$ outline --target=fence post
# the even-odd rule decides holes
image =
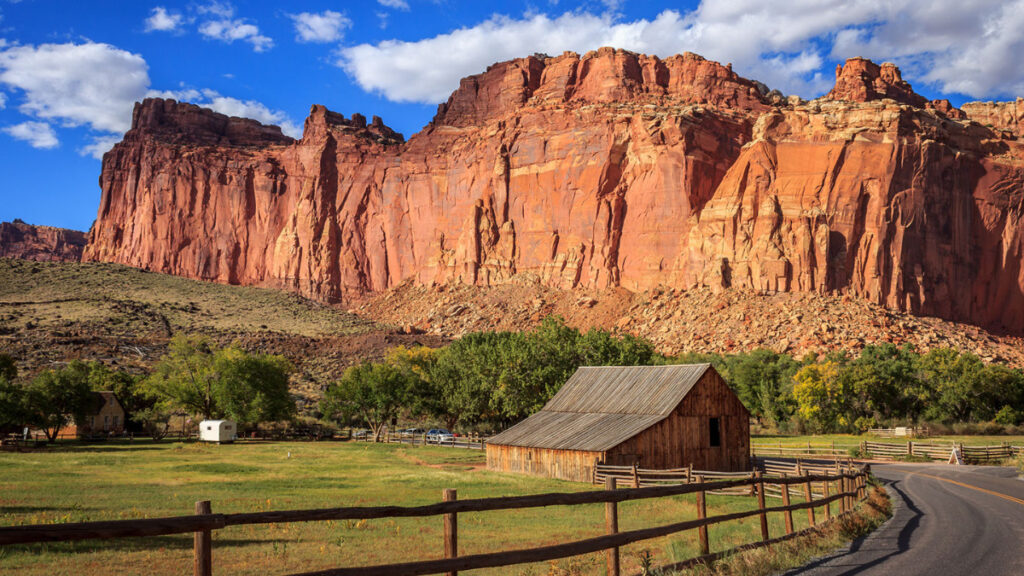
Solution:
[[[844,496],[839,499],[840,507],[840,515],[844,514],[848,511],[847,500],[848,499]],[[846,481],[845,476],[840,476],[838,484],[838,489],[840,494],[845,493],[846,489]]]
[[[830,482],[826,480],[822,482],[823,492],[823,499],[827,500],[830,495],[830,488],[829,486]],[[824,514],[826,521],[831,519],[831,502],[824,503]]]
[[[211,530],[202,530],[194,533],[194,572],[195,576],[212,576],[212,534]],[[211,502],[207,500],[195,502],[195,514],[200,515],[205,515],[212,514]]]
[[[638,468],[638,463],[634,462],[632,467],[633,483],[633,488],[639,488],[640,484]]]
[[[698,531],[700,546],[700,554],[703,556],[710,554],[708,534],[708,527],[705,525],[698,527]],[[706,518],[706,496],[703,489],[697,493],[697,515],[698,519],[702,520]],[[699,484],[703,484],[704,478],[698,475],[695,480]]]
[[[809,480],[805,480],[804,485],[804,493],[807,503],[813,503],[812,482]],[[814,507],[812,506],[807,509],[809,525],[812,526],[816,525],[815,518]],[[806,471],[804,474],[805,478],[807,477]]]
[[[781,484],[783,506],[788,508],[791,504],[790,495],[790,484]],[[793,533],[793,518],[791,510],[786,510],[784,514],[786,534],[789,535]],[[783,474],[782,478],[786,478],[786,474]]]
[[[617,505],[615,501],[606,502],[606,534],[614,534],[618,533]],[[619,563],[619,547],[613,547],[606,550],[607,570],[607,576],[619,576],[620,572]],[[605,490],[616,490],[616,479],[613,477],[606,477],[605,482]]]
[[[762,540],[766,542],[769,540],[769,535],[767,519],[767,513],[764,511],[766,507],[765,502],[764,484],[761,471],[756,471],[755,473],[758,504],[759,510],[761,511],[759,516]]]
[[[444,547],[445,559],[458,557],[457,527],[457,513],[446,513],[443,520],[444,536]],[[457,489],[443,489],[443,501],[448,502],[457,500]],[[446,572],[446,576],[457,576],[457,571]]]

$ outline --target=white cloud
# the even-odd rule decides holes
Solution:
[[[340,41],[343,37],[345,30],[352,26],[352,21],[341,13],[328,10],[321,13],[312,13],[306,12],[298,14],[290,14],[289,16],[294,22],[294,26],[297,34],[296,38],[299,42],[314,43],[324,43]]]
[[[151,15],[145,21],[145,32],[158,31],[176,31],[184,19],[181,14],[170,13],[163,7],[156,7],[151,11]]]
[[[0,110],[5,109],[6,107],[6,98],[7,98],[6,94],[2,93],[0,93]]]
[[[232,98],[210,90],[185,89],[171,92],[151,92],[147,65],[143,57],[106,44],[88,42],[83,44],[54,44],[14,46],[0,51],[0,84],[19,90],[20,100],[18,110],[23,114],[69,127],[87,126],[94,132],[91,143],[80,149],[80,153],[100,158],[130,127],[134,103],[150,95],[192,101],[230,115],[254,118],[261,122],[280,125],[285,133],[297,137],[301,137],[301,128],[283,112],[270,109],[258,101]],[[58,145],[57,135],[49,122],[26,122],[5,128],[5,132],[38,148],[51,148]],[[0,109],[6,104],[7,95],[0,91]]]
[[[52,149],[59,146],[59,141],[54,130],[49,124],[42,122],[27,121],[16,125],[8,126],[3,128],[4,132],[16,139],[28,142],[33,148],[42,149]]]
[[[88,155],[96,159],[102,159],[103,155],[122,139],[122,135],[111,135],[94,136],[93,142],[79,149],[79,154],[84,156]]]
[[[214,18],[204,21],[199,27],[199,32],[204,36],[231,44],[236,41],[243,41],[251,44],[255,52],[263,52],[272,48],[274,44],[271,38],[261,34],[258,26],[243,19],[234,18],[235,13],[234,8],[231,4],[224,2],[214,2],[197,8],[198,13]]]
[[[1024,53],[1024,0],[936,0],[928,3],[915,0],[793,0],[781,3],[761,0],[703,1],[693,12],[665,10],[652,19],[624,21],[614,13],[614,2],[603,15],[574,11],[556,17],[529,13],[519,18],[497,15],[477,24],[418,41],[391,40],[342,48],[338,62],[363,89],[382,94],[391,100],[435,103],[446,99],[462,77],[481,72],[492,63],[539,52],[559,54],[567,49],[582,53],[605,45],[666,57],[689,50],[716,61],[733,64],[738,73],[789,93],[815,98],[829,89],[835,79],[825,63],[857,55],[893,61],[903,67],[909,80],[976,97],[1013,96],[1024,92],[1024,70],[1017,55]]]
[[[24,92],[24,101],[18,108],[24,114],[48,120],[58,120],[65,125],[74,126],[86,125],[100,132],[123,132],[130,127],[132,104],[144,94],[149,85],[148,66],[142,57],[107,44],[89,42],[82,44],[51,44],[15,46],[0,52],[0,83],[19,89]]]
[[[229,20],[205,21],[199,28],[200,33],[206,37],[223,41],[230,44],[237,40],[245,41],[251,44],[255,52],[263,52],[273,47],[273,39],[260,34],[259,28],[255,25],[247,23],[243,20]]]
[[[302,138],[302,127],[297,124],[283,111],[270,109],[265,105],[255,100],[243,100],[224,96],[213,90],[200,90],[192,88],[185,88],[177,91],[149,91],[147,97],[168,98],[193,103],[227,115],[254,119],[264,124],[276,125],[281,127],[283,133],[294,138]]]
[[[377,0],[378,4],[382,6],[394,9],[405,11],[409,11],[410,7],[407,0]]]

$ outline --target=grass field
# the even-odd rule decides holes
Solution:
[[[0,453],[0,526],[186,515],[192,513],[195,500],[210,499],[215,513],[363,505],[418,505],[440,501],[442,488],[457,488],[459,499],[593,489],[587,485],[484,471],[482,452],[459,449],[347,443],[242,443],[220,446],[171,442],[154,444],[67,445],[24,454]],[[214,532],[214,566],[216,574],[283,574],[335,567],[379,564],[440,557],[442,550],[441,517],[428,518],[339,521],[234,527]],[[191,535],[19,546],[0,549],[0,572],[20,575],[181,574],[191,570]],[[604,504],[459,515],[460,554],[546,545],[603,534]],[[694,496],[620,503],[620,530],[628,530],[696,517]],[[624,573],[637,572],[637,553],[648,549],[656,565],[680,561],[698,554],[696,532],[636,544],[623,550]],[[604,574],[603,556],[594,554],[557,562],[475,572],[481,574]],[[757,517],[710,528],[712,550],[721,550],[759,538]],[[757,507],[755,498],[708,496],[709,515]],[[769,519],[773,536],[783,533],[782,517]],[[806,514],[794,514],[798,529],[807,525]]]
[[[292,335],[311,337],[349,334],[374,328],[373,324],[333,307],[325,306],[284,291],[203,282],[107,263],[43,263],[0,258],[0,323],[7,323],[11,328],[30,324],[42,328],[59,328],[75,325],[100,325],[105,330],[128,334],[160,333],[169,330],[176,331],[265,332],[271,330]]]

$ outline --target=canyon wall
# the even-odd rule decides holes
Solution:
[[[87,241],[87,235],[83,232],[46,226],[35,226],[16,220],[12,222],[0,222],[0,257],[39,261],[80,262]]]
[[[1024,332],[1024,207],[1024,144],[1005,104],[961,109],[916,95],[894,66],[854,58],[838,69],[835,89],[811,103],[770,91],[723,66],[691,54],[664,59],[604,48],[584,55],[534,56],[493,65],[486,72],[465,79],[427,127],[406,142],[377,118],[345,117],[314,105],[301,140],[291,140],[276,129],[164,99],[137,104],[132,128],[103,160],[101,205],[85,257],[220,282],[281,287],[333,302],[407,282],[491,285],[516,280],[568,289],[618,287],[641,291],[658,286],[849,293],[892,308]]]

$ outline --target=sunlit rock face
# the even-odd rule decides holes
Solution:
[[[0,222],[0,257],[39,261],[80,262],[87,240],[87,235],[80,231],[44,226],[35,226],[17,220],[13,222]]]
[[[464,79],[428,126],[406,141],[377,118],[346,117],[314,105],[301,140],[292,140],[275,128],[163,99],[137,104],[132,130],[103,160],[102,199],[85,257],[220,282],[276,286],[332,302],[406,282],[492,285],[518,279],[566,289],[620,287],[638,291],[658,286],[849,293],[892,308],[1024,332],[1024,206],[1024,157],[1019,104],[976,104],[962,110],[916,95],[895,66],[854,58],[838,69],[836,87],[826,96],[810,102],[772,92],[725,67],[690,53],[665,59],[606,48],[583,55],[534,56],[493,65],[484,73]]]

